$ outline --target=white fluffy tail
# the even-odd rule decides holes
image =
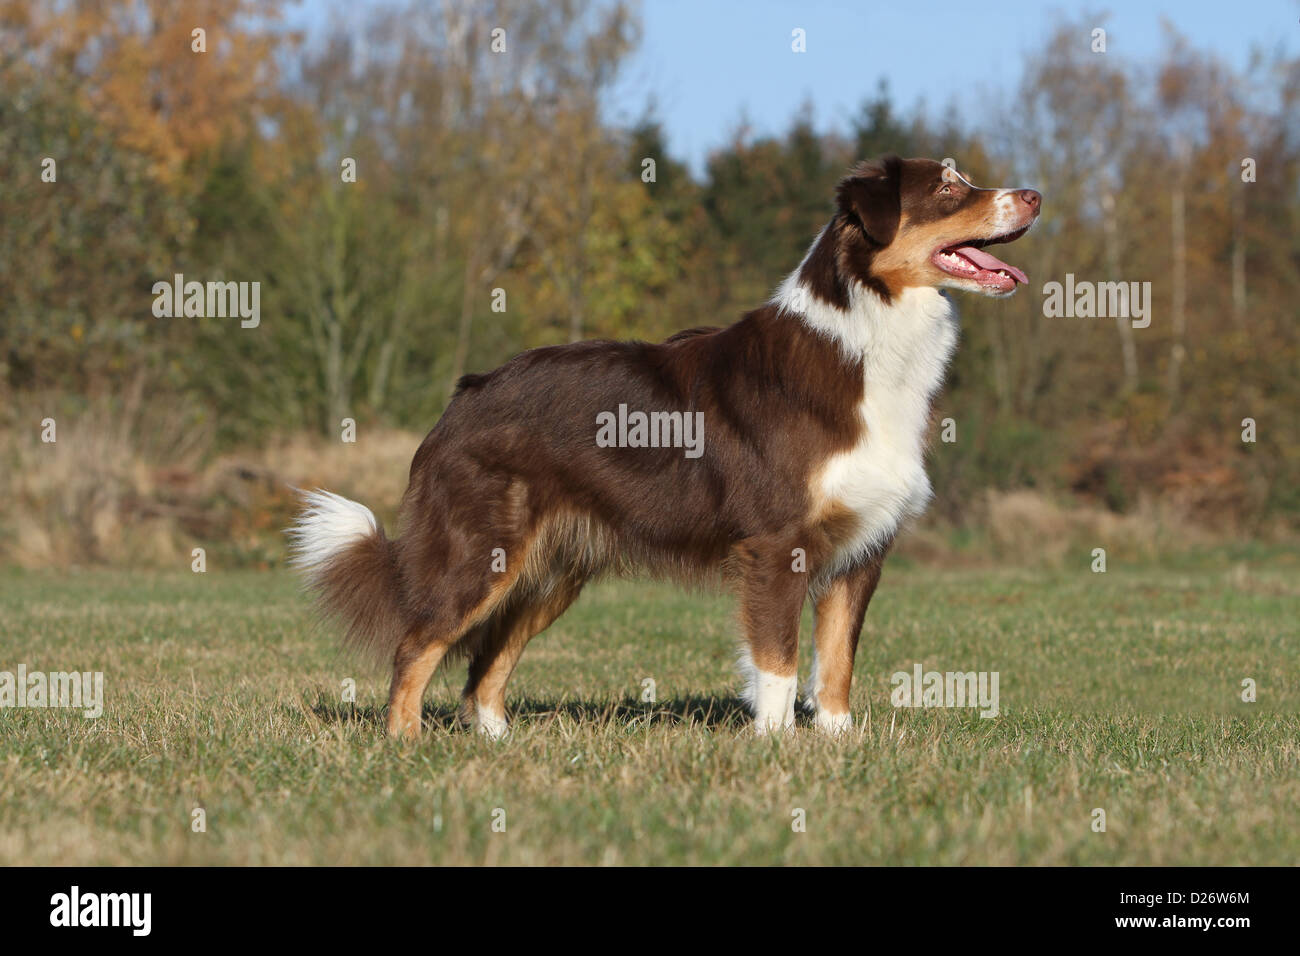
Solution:
[[[309,585],[317,583],[323,570],[331,560],[357,541],[382,532],[373,513],[365,506],[357,502],[324,490],[304,491],[295,489],[301,496],[305,506],[295,522],[286,532],[290,540],[290,566],[302,574]]]
[[[291,565],[303,574],[306,584],[315,595],[320,611],[344,625],[344,645],[370,658],[389,661],[413,622],[403,603],[397,548],[386,536],[372,512],[359,503],[319,489],[311,492],[301,492],[304,508],[295,524],[286,531],[290,539]]]

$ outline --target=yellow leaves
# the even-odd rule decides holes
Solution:
[[[17,43],[34,52],[46,68],[67,74],[66,79],[77,85],[85,106],[103,120],[124,148],[147,157],[154,178],[171,183],[181,175],[186,163],[227,137],[251,132],[265,97],[274,89],[274,52],[279,36],[265,29],[265,21],[278,18],[279,2],[241,0],[231,3],[184,4],[171,0],[150,0],[137,15],[125,16],[112,5],[78,4],[38,16],[12,17],[15,5],[6,1],[0,8]],[[207,53],[191,52],[191,31],[198,26],[208,31]]]

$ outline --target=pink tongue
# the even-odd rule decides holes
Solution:
[[[965,246],[952,250],[969,260],[982,269],[992,271],[1005,270],[1018,281],[1023,284],[1028,284],[1028,279],[1024,272],[1019,269],[1004,262],[982,250],[969,246]]]

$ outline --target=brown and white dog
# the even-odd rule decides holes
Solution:
[[[733,585],[739,600],[748,700],[759,732],[789,728],[795,721],[797,643],[801,610],[806,600],[815,602],[814,664],[804,695],[817,727],[833,733],[850,728],[849,695],[857,639],[886,554],[902,523],[923,511],[932,492],[923,463],[931,403],[958,337],[954,310],[941,287],[1005,297],[1027,277],[985,250],[1023,235],[1040,214],[1041,196],[1031,189],[977,189],[966,177],[936,161],[891,157],[855,168],[838,186],[835,212],[800,264],[768,302],[729,326],[682,331],[661,343],[590,341],[527,351],[492,372],[464,376],[453,400],[414,456],[395,538],[388,538],[367,507],[326,492],[313,492],[291,533],[294,556],[326,613],[342,621],[349,645],[393,661],[388,733],[403,737],[419,732],[422,693],[449,651],[469,658],[462,716],[490,737],[506,732],[505,687],[527,643],[573,604],[586,581],[603,573],[640,571]]]

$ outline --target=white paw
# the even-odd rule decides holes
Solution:
[[[493,740],[498,740],[505,736],[508,731],[508,723],[504,715],[500,713],[495,713],[479,706],[475,711],[474,722],[475,730],[480,735]]]
[[[775,716],[764,718],[756,718],[754,724],[755,733],[759,736],[766,736],[770,734],[792,732],[796,723],[792,713],[787,717],[779,719]]]
[[[794,711],[797,683],[797,678],[794,674],[787,677],[756,670],[752,693],[748,695],[754,706],[756,732],[760,735],[792,729],[795,721]]]
[[[815,725],[819,731],[834,736],[846,733],[852,728],[853,724],[851,713],[834,714],[818,708],[815,719]]]

